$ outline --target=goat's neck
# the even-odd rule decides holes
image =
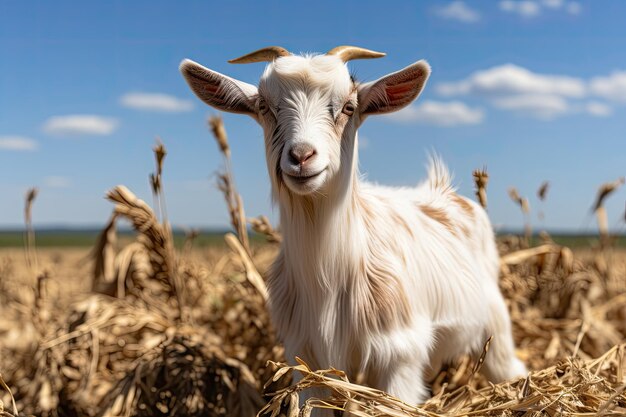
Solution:
[[[349,269],[348,264],[358,262],[359,256],[356,252],[364,240],[361,213],[359,201],[359,186],[356,148],[351,156],[341,162],[351,169],[340,178],[336,187],[326,195],[313,197],[289,196],[279,200],[281,229],[283,233],[283,241],[282,248],[287,262],[285,266],[293,274],[301,275],[312,274],[318,277],[321,282],[331,278],[336,282],[336,271]]]
[[[356,177],[351,179],[351,184],[346,188],[346,192],[342,194],[318,196],[311,198],[307,196],[301,197],[292,197],[290,202],[280,203],[280,220],[285,242],[291,245],[301,242],[314,243],[318,241],[327,241],[343,234],[348,224],[349,226],[358,214],[358,204],[357,192],[359,185]]]

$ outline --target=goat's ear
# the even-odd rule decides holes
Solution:
[[[191,60],[185,59],[181,63],[179,68],[186,81],[194,93],[204,102],[222,111],[247,114],[255,117],[255,105],[254,98],[257,93],[257,87],[232,78],[211,70]]]
[[[387,75],[375,81],[362,85],[359,89],[359,106],[361,115],[365,116],[375,114],[383,114],[397,111],[405,107],[418,97],[422,90],[430,74],[430,67],[426,61],[421,60],[401,70]]]

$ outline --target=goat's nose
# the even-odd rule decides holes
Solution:
[[[310,146],[306,145],[295,145],[289,152],[290,162],[295,165],[305,165],[306,163],[311,161],[316,154],[316,152],[314,148]]]

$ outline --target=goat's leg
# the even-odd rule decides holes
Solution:
[[[390,366],[381,371],[378,383],[376,387],[403,401],[413,405],[421,404],[429,398],[429,391],[424,381],[424,371],[425,367],[422,360],[405,358],[405,360],[390,364]]]
[[[509,314],[503,298],[498,294],[498,297],[494,297],[490,310],[490,314],[487,333],[493,337],[484,365],[483,370],[488,379],[495,383],[519,377],[525,377],[527,373],[527,367],[516,356]]]
[[[300,357],[314,370],[329,368],[323,364],[317,359],[310,345],[303,341],[299,343],[285,343],[285,356],[289,365],[295,366],[299,364],[295,360],[296,355]],[[306,401],[313,398],[326,399],[330,394],[330,390],[316,387],[303,390],[299,392],[299,408],[305,407]],[[312,409],[311,417],[335,417],[333,410],[320,408]],[[292,372],[292,385],[297,385],[304,376],[298,371]]]

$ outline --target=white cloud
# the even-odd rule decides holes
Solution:
[[[472,125],[481,123],[484,119],[484,113],[482,109],[469,107],[464,103],[457,101],[447,102],[425,101],[421,104],[407,107],[399,112],[389,115],[388,118],[395,121],[408,123],[413,122],[428,124],[445,127],[451,127],[461,125]]]
[[[608,76],[596,77],[592,78],[590,82],[590,90],[592,94],[617,102],[626,102],[626,71],[616,71]]]
[[[581,13],[582,9],[580,3],[576,2],[571,2],[567,4],[566,8],[565,8],[568,13],[574,15],[578,15]]]
[[[549,120],[566,113],[570,110],[569,104],[564,98],[554,95],[528,94],[526,95],[521,95],[499,98],[493,101],[494,106],[501,109],[511,110],[517,112],[544,120]]]
[[[613,107],[608,103],[601,101],[586,101],[581,100],[595,96],[607,100],[626,104],[626,71],[616,71],[609,75],[595,77],[589,80],[563,75],[551,75],[535,73],[525,68],[511,64],[507,64],[473,72],[467,78],[454,82],[440,83],[434,87],[440,95],[450,97],[468,95],[484,99],[494,107],[545,120],[550,120],[563,115],[580,114],[598,117],[608,117],[614,113]]]
[[[544,7],[553,9],[557,9],[561,8],[564,4],[564,0],[542,0],[542,2],[541,2]]]
[[[539,16],[545,11],[550,11],[554,12],[559,11],[564,11],[569,14],[576,15],[580,14],[582,10],[580,3],[575,1],[555,0],[502,0],[499,4],[500,9],[505,12],[517,14],[525,18],[533,18]]]
[[[464,2],[460,0],[456,0],[447,5],[436,10],[436,14],[443,18],[460,21],[466,23],[474,23],[479,21],[481,17],[478,11],[469,7]]]
[[[109,135],[117,129],[118,123],[116,119],[94,115],[68,115],[64,116],[57,116],[51,117],[44,123],[43,128],[44,132],[54,135],[65,136],[92,135]]]
[[[193,110],[193,102],[165,94],[157,93],[142,93],[136,92],[126,94],[120,98],[120,103],[125,107],[141,110],[165,112],[183,112]]]
[[[569,114],[578,114],[585,113],[597,117],[607,117],[612,115],[613,111],[612,107],[604,103],[596,101],[590,101],[586,103],[574,102],[569,102],[563,97],[551,95],[519,95],[496,99],[492,101],[494,107],[519,113],[528,116],[537,118],[543,120],[551,120],[557,117]]]
[[[71,181],[69,178],[61,176],[48,176],[44,178],[43,182],[44,186],[52,188],[67,188],[71,186]]]
[[[13,151],[36,151],[39,147],[38,143],[34,140],[26,137],[18,136],[0,136],[0,150]]]
[[[539,15],[541,10],[540,6],[537,2],[528,0],[512,1],[514,0],[502,0],[499,4],[500,9],[506,12],[517,14],[523,17],[527,18],[531,18]]]
[[[529,94],[558,95],[570,97],[581,97],[585,95],[585,84],[582,79],[561,75],[547,75],[535,73],[525,68],[512,64],[506,64],[488,69],[477,71],[464,80],[456,82],[442,83],[435,87],[437,92],[442,95],[447,96],[470,94],[489,96],[498,96],[518,94]]]
[[[604,103],[595,101],[590,101],[585,106],[585,111],[590,114],[597,117],[607,117],[613,114],[613,110],[612,107]]]

